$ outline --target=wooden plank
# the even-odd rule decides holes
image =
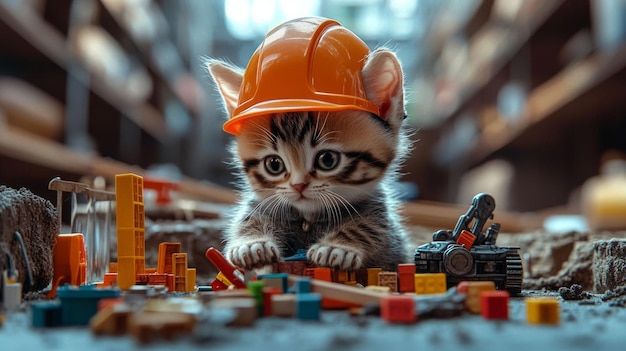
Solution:
[[[312,292],[320,293],[323,297],[328,298],[365,305],[365,304],[374,303],[379,304],[382,298],[388,295],[388,294],[377,292],[370,290],[347,285],[329,282],[313,279],[311,279],[311,288]],[[294,284],[298,279],[302,279],[302,276],[289,275],[289,280],[290,284]]]

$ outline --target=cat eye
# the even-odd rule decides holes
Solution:
[[[285,170],[285,166],[283,160],[278,156],[272,155],[274,156],[267,156],[264,160],[265,169],[271,174],[274,175],[278,175],[284,172]]]
[[[315,167],[319,169],[324,171],[328,171],[336,168],[339,163],[340,156],[338,152],[334,151],[326,150],[325,151],[321,151],[317,154],[315,163]]]

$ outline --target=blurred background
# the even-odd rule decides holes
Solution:
[[[623,161],[626,143],[626,0],[615,0],[200,0],[0,0],[0,184],[17,188],[26,187],[38,195],[54,200],[54,193],[46,188],[53,176],[76,181],[86,176],[101,176],[110,182],[116,173],[136,172],[181,182],[181,193],[196,199],[220,203],[234,202],[225,148],[231,137],[220,129],[225,118],[219,98],[202,63],[202,57],[222,58],[243,67],[270,28],[289,18],[314,15],[335,18],[366,41],[370,47],[387,46],[397,51],[405,70],[409,122],[415,130],[416,148],[402,171],[406,197],[412,200],[467,204],[477,192],[490,192],[498,201],[498,209],[524,212],[560,208],[579,212],[586,185],[608,173],[624,175]]]

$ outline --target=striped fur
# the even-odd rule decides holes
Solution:
[[[396,270],[398,263],[408,262],[405,234],[397,209],[398,204],[389,185],[397,179],[397,169],[411,147],[402,124],[405,116],[401,72],[395,56],[387,50],[374,53],[363,72],[368,98],[384,108],[382,118],[359,111],[320,112],[316,111],[281,113],[249,120],[236,139],[232,149],[236,168],[241,180],[241,202],[233,216],[226,238],[225,254],[233,264],[247,269],[261,267],[281,258],[292,255],[299,249],[307,249],[308,259],[317,265],[345,269],[356,269],[364,267],[380,267],[386,270]],[[220,72],[225,66],[217,68],[209,63],[209,68],[221,91],[227,89],[220,86]],[[233,108],[225,97],[228,111]]]

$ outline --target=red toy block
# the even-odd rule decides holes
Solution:
[[[266,316],[271,316],[272,314],[272,296],[282,294],[283,292],[281,288],[273,287],[264,287],[263,290],[263,309],[264,307],[263,315]]]
[[[466,230],[463,230],[459,236],[456,242],[456,243],[465,247],[465,249],[470,250],[473,245],[474,241],[476,240],[476,236],[470,232]]]
[[[510,294],[506,291],[492,290],[494,291],[482,291],[480,294],[480,303],[481,315],[486,319],[501,319],[508,320],[508,303]]]
[[[398,290],[400,293],[415,292],[414,276],[416,271],[414,263],[406,263],[404,264],[398,264]]]
[[[404,295],[389,295],[382,298],[380,308],[381,318],[390,323],[412,323],[416,321],[417,317],[415,311],[415,301],[412,296]]]

